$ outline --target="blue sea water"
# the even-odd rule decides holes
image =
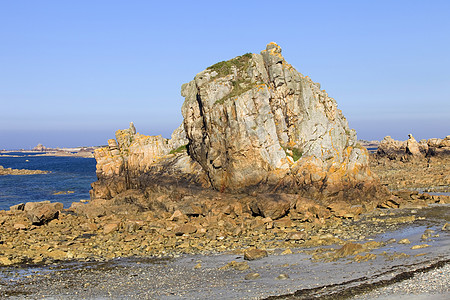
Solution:
[[[9,209],[10,206],[20,203],[25,203],[31,201],[40,201],[49,200],[52,202],[62,202],[67,209],[72,202],[84,199],[89,199],[90,184],[97,180],[95,171],[96,167],[96,162],[94,158],[71,157],[43,156],[38,156],[28,153],[16,152],[14,153],[8,153],[8,156],[0,156],[0,165],[6,168],[38,170],[52,171],[48,174],[28,175],[8,175],[0,176],[0,209]],[[54,193],[61,191],[73,191],[74,193],[62,195],[54,195]],[[10,157],[12,155],[18,157]]]

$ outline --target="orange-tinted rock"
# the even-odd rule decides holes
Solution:
[[[119,222],[115,222],[113,223],[109,223],[104,225],[103,228],[103,232],[104,234],[108,234],[118,230],[119,228]]]
[[[256,260],[261,259],[268,256],[268,254],[266,250],[251,248],[253,249],[246,249],[244,252],[244,259],[247,260]]]
[[[28,218],[32,224],[37,225],[41,225],[49,222],[54,219],[58,218],[59,212],[64,206],[60,203],[49,203],[49,201],[45,201],[43,202],[30,202],[26,203],[24,209],[26,213]]]
[[[336,250],[336,255],[335,253],[336,258],[345,257],[351,255],[355,255],[365,250],[363,246],[363,245],[355,243],[345,243],[340,249]]]
[[[290,208],[291,203],[288,199],[288,196],[284,194],[261,194],[249,205],[253,213],[265,217],[269,217],[273,220],[279,219],[287,214]]]

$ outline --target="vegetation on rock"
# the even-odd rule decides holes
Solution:
[[[251,52],[245,54],[237,57],[227,61],[222,61],[215,64],[207,68],[208,70],[217,72],[219,77],[223,77],[232,73],[232,69],[234,66],[237,70],[242,71],[246,71],[248,67],[248,64],[252,56]]]
[[[187,145],[183,145],[179,147],[170,151],[169,154],[173,154],[180,153],[187,150]]]

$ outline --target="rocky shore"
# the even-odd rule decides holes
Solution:
[[[1,265],[48,263],[61,260],[102,260],[120,257],[143,256],[161,257],[185,254],[205,254],[232,251],[243,254],[245,250],[254,248],[264,250],[300,248],[334,244],[343,245],[349,240],[363,240],[365,236],[373,235],[381,232],[376,225],[381,222],[378,218],[370,219],[363,211],[361,207],[352,207],[343,203],[338,207],[335,203],[325,208],[312,204],[305,210],[294,208],[286,215],[280,218],[275,218],[252,215],[250,206],[222,204],[214,206],[213,201],[207,203],[213,207],[205,213],[197,206],[187,206],[181,210],[176,210],[172,213],[140,211],[125,199],[123,204],[96,206],[80,203],[69,209],[62,209],[62,204],[45,202],[37,203],[31,202],[24,205],[16,205],[9,211],[0,211],[0,248],[1,254],[0,261]],[[420,208],[432,203],[444,204],[450,202],[449,196],[433,196],[411,192],[401,193],[384,203],[380,204],[379,208]],[[392,225],[415,222],[416,218],[412,215],[387,220]],[[383,214],[379,209],[374,213]]]
[[[42,174],[46,174],[50,173],[50,171],[36,170],[19,169],[5,168],[2,166],[0,166],[0,176],[3,175],[31,175]]]
[[[429,192],[450,192],[450,135],[443,139],[435,138],[418,142],[410,135],[408,140],[404,141],[396,141],[387,136],[381,143],[377,152],[371,156],[370,163],[371,170],[377,174],[382,184],[387,187],[392,191],[398,191],[404,189]]]
[[[30,251],[42,258],[28,264],[28,268],[17,268],[24,265],[5,266],[0,269],[0,296],[15,299],[36,298],[100,298],[104,297],[138,299],[143,297],[163,299],[187,298],[204,299],[216,297],[227,299],[258,299],[279,295],[268,299],[307,299],[314,298],[333,299],[358,295],[391,285],[426,271],[437,270],[448,262],[449,221],[448,205],[434,205],[426,208],[381,209],[362,215],[357,219],[339,219],[334,226],[317,228],[308,233],[303,242],[281,239],[277,242],[259,242],[262,234],[241,237],[237,250],[226,250],[217,243],[224,240],[212,240],[220,254],[210,250],[200,255],[182,245],[188,241],[194,245],[211,244],[211,239],[185,235],[173,238],[173,246],[164,247],[169,250],[159,259],[139,247],[142,243],[145,248],[148,234],[154,241],[155,237],[146,225],[132,232],[121,229],[105,234],[105,227],[94,230],[83,229],[86,220],[62,213],[58,219],[40,227],[19,229],[6,222],[1,225],[8,228],[12,238],[1,242],[2,250],[11,249],[9,253]],[[63,258],[67,263],[41,265]],[[117,259],[108,259],[106,253],[121,254]],[[448,288],[427,291],[448,294]],[[80,253],[79,257],[68,258],[68,253]],[[256,245],[260,251],[248,251],[249,244],[252,248]],[[24,216],[17,212],[13,214],[16,220]],[[3,256],[1,262],[9,262]],[[425,291],[416,289],[416,293]],[[126,253],[132,254],[128,259]]]

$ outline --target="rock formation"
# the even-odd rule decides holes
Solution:
[[[450,155],[450,136],[445,137],[444,139],[434,138],[417,142],[413,136],[409,133],[407,141],[397,141],[388,136],[383,139],[380,144],[377,151],[377,156],[382,157],[387,157],[392,160],[406,160],[418,158],[437,156],[445,156]]]
[[[36,170],[20,169],[4,168],[4,167],[0,165],[0,176],[3,175],[27,175],[46,174],[51,173],[50,171]]]
[[[349,128],[347,121],[337,106],[336,101],[308,77],[301,74],[285,61],[277,44],[271,43],[259,54],[247,54],[216,64],[197,74],[192,81],[182,86],[181,92],[185,99],[182,109],[183,123],[168,140],[158,136],[144,136],[136,132],[132,123],[129,129],[116,131],[116,140],[108,140],[109,146],[95,151],[98,181],[92,184],[91,197],[108,199],[130,189],[143,191],[147,197],[163,188],[173,190],[181,187],[196,188],[209,188],[219,192],[252,194],[265,193],[295,193],[312,198],[330,201],[341,200],[356,202],[364,198],[376,198],[386,194],[369,170],[367,149],[357,144],[355,131]]]

